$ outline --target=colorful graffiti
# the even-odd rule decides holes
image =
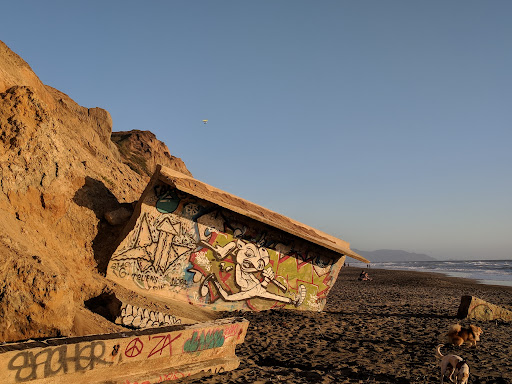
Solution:
[[[249,322],[240,318],[232,318],[205,323],[157,329],[140,330],[115,334],[90,336],[79,338],[62,338],[36,342],[32,341],[15,344],[0,345],[0,383],[20,383],[37,381],[52,382],[97,382],[99,377],[108,377],[113,382],[137,381],[144,382],[148,380],[153,383],[174,380],[204,371],[222,369],[229,370],[234,369],[240,364],[235,355],[235,346],[243,342]],[[146,373],[141,369],[149,360],[151,369]],[[74,375],[68,381],[65,377],[56,378],[65,375]],[[214,352],[204,352],[216,348]],[[156,371],[159,375],[153,378]]]
[[[320,311],[323,307],[328,293],[345,258],[338,255],[326,257],[327,250],[312,250],[306,245],[294,239],[283,239],[283,234],[273,234],[271,230],[242,216],[227,212],[221,208],[172,189],[165,185],[159,185],[146,198],[141,207],[141,212],[133,228],[112,256],[107,273],[109,277],[130,288],[146,291],[149,295],[173,297],[195,304],[221,310],[233,310],[244,309],[259,310],[281,307]]]
[[[215,261],[221,261],[225,262],[220,266],[219,273],[209,273],[202,281],[200,288],[200,295],[205,298],[210,292],[210,300],[214,301],[216,296],[212,289],[212,285],[225,302],[239,301],[259,298],[292,305],[298,307],[303,303],[306,295],[306,289],[304,284],[298,284],[297,293],[294,297],[286,296],[288,289],[286,282],[280,283],[270,263],[270,252],[265,248],[239,239],[235,239],[222,246],[203,243],[211,252]],[[222,279],[222,271],[231,278],[234,270],[233,284],[229,285],[226,278]],[[271,282],[282,294],[270,292],[267,287]],[[198,269],[194,262],[194,254],[191,260],[194,266],[193,271]],[[238,293],[234,287],[238,287]],[[230,266],[226,267],[229,262]]]
[[[204,350],[209,349],[221,347],[224,343],[225,339],[222,328],[218,330],[211,331],[205,332],[204,330],[199,336],[199,332],[194,332],[191,338],[186,341],[183,348],[185,352],[195,352]]]

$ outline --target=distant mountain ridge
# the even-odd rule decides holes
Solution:
[[[409,252],[401,250],[394,250],[384,249],[372,251],[365,251],[354,249],[353,250],[357,253],[366,258],[372,262],[380,262],[403,261],[436,261],[436,259],[428,255]]]

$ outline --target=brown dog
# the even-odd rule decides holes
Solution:
[[[481,328],[473,325],[471,325],[468,327],[463,327],[459,324],[456,324],[451,327],[446,335],[448,341],[456,346],[459,346],[465,343],[468,343],[474,347],[476,347],[476,342],[480,340],[480,336],[483,332]]]

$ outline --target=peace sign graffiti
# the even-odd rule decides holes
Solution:
[[[143,348],[143,343],[138,337],[130,341],[125,350],[125,355],[128,357],[135,357],[139,355],[142,352]]]

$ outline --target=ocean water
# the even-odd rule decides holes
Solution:
[[[508,286],[512,286],[512,260],[470,260],[468,261],[459,260],[455,261],[420,261],[398,262],[372,262],[369,269],[374,268],[397,270],[407,270],[423,272],[432,272],[444,274],[448,276],[474,279],[481,283],[486,284]],[[366,264],[355,262],[353,263],[349,261],[350,266],[366,268]]]

